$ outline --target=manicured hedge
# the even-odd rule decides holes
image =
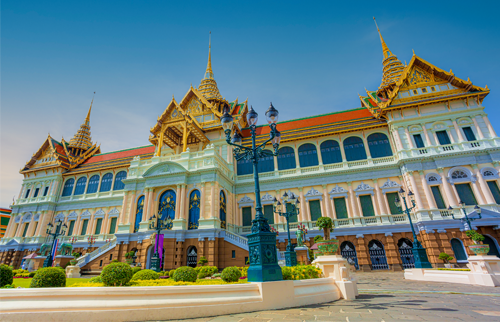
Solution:
[[[47,267],[45,268],[38,269],[35,275],[31,281],[30,288],[36,288],[57,287],[66,287],[66,276],[64,270],[56,267]]]
[[[317,278],[321,277],[322,272],[321,269],[311,265],[298,265],[291,267],[282,267],[282,274],[284,280],[295,280],[308,279]]]
[[[173,269],[169,271],[168,276],[171,278],[173,278],[175,271],[175,269]]]
[[[174,281],[179,282],[177,281],[190,282],[195,282],[197,279],[197,274],[194,268],[186,266],[179,268],[175,270],[173,277]]]
[[[101,276],[99,276],[101,275],[90,278],[88,282],[91,283],[103,283],[102,280]]]
[[[202,266],[198,272],[197,278],[202,279],[208,276],[212,276],[214,274],[218,273],[218,268],[215,266]]]
[[[112,263],[106,266],[101,273],[102,282],[107,286],[121,286],[125,285],[129,282],[133,275],[132,268],[128,264],[119,262],[120,263]]]
[[[237,267],[226,267],[222,272],[221,277],[223,281],[228,282],[237,282],[241,276],[241,272],[239,268]]]
[[[159,275],[158,273],[154,271],[149,269],[145,269],[145,270],[138,271],[138,272],[134,274],[131,280],[135,281],[136,280],[154,280],[159,279]]]
[[[0,267],[0,287],[3,287],[7,285],[11,285],[13,282],[13,272],[12,267],[9,266],[4,264],[1,264]]]

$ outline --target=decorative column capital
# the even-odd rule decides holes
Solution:
[[[420,170],[419,169],[418,174],[422,176],[423,175],[425,174],[423,170]]]
[[[351,187],[352,185],[352,181],[348,181],[347,184],[348,187]]]
[[[322,184],[322,188],[325,189],[327,188],[327,184]]]
[[[445,170],[441,167],[440,167],[438,168],[437,169],[438,173],[443,173],[444,171]]]
[[[477,164],[471,164],[471,167],[475,170],[479,169],[478,168]]]
[[[303,191],[303,187],[298,187],[299,192],[302,192]],[[279,190],[276,190],[277,194],[279,194]]]

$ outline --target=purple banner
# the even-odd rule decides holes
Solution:
[[[163,249],[164,235],[162,234],[157,234],[156,236],[155,249],[155,253],[156,251],[159,255],[160,261],[160,266],[159,266],[163,271]]]

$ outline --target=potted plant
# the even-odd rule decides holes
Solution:
[[[70,260],[70,264],[73,266],[75,266],[77,264],[77,260],[80,256],[80,253],[76,252],[73,252],[72,255],[74,258],[75,259]]]
[[[131,265],[133,262],[133,257],[135,254],[134,250],[129,252],[128,251],[125,255],[126,260],[127,264]]]
[[[197,264],[200,266],[203,266],[208,263],[208,261],[206,257],[202,256],[201,256]]]
[[[318,249],[318,245],[317,245],[319,241],[323,241],[324,240],[323,236],[319,235],[318,235],[314,237],[314,243],[312,247],[311,246],[311,250],[313,250],[314,258],[315,258],[319,256],[323,255],[321,251]]]
[[[470,230],[466,231],[467,238],[468,237],[473,240],[474,244],[467,247],[476,255],[485,255],[489,252],[490,248],[489,245],[486,245],[482,244],[482,243],[485,238],[482,234],[479,233],[474,230]]]
[[[445,268],[452,268],[453,266],[453,264],[448,263],[455,258],[453,258],[453,257],[444,252],[440,253],[438,258],[441,260],[442,260],[446,263],[444,264]]]
[[[319,229],[323,229],[324,235],[324,240],[318,241],[317,243],[319,251],[324,255],[333,255],[337,252],[339,245],[339,241],[335,239],[330,239],[330,234],[333,230],[333,223],[330,217],[321,217],[317,219],[316,225]]]

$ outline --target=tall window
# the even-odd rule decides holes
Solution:
[[[101,232],[102,220],[104,219],[100,218],[98,218],[96,224],[95,235],[99,235]]]
[[[86,235],[88,223],[88,219],[86,219],[83,221],[81,233],[80,235]]]
[[[395,201],[397,197],[399,200],[398,193],[394,192],[395,193],[386,193],[386,197],[389,205],[391,215],[392,214],[400,214],[403,212],[395,205]]]
[[[33,223],[35,224],[32,237],[36,235],[37,228],[38,226],[38,222]]]
[[[462,128],[467,140],[470,141],[476,141],[476,138],[474,133],[471,127],[464,127]]]
[[[138,200],[137,202],[137,206],[135,219],[134,228],[134,233],[139,231],[140,227],[140,222],[141,224],[143,213],[145,196],[141,196]]]
[[[471,188],[469,183],[465,183],[463,184],[455,184],[455,187],[459,196],[460,200],[464,202],[467,205],[477,205],[477,201]]]
[[[295,153],[293,148],[289,147],[284,147],[280,149],[279,148],[278,157],[277,155],[278,161],[278,170],[281,170],[292,169],[296,168]]]
[[[451,142],[447,133],[447,131],[437,131],[435,132],[438,138],[440,145],[446,145],[451,144]]]
[[[421,134],[416,134],[414,135],[413,136],[414,140],[417,148],[424,148],[425,146],[425,145],[421,136]]]
[[[25,198],[28,198],[30,193],[30,189],[27,189],[26,191]]]
[[[243,207],[242,210],[242,225],[245,226],[251,226],[252,224],[252,218],[251,207]]]
[[[317,150],[315,145],[308,143],[301,145],[298,149],[300,167],[304,167],[315,166],[319,164],[318,161]]]
[[[67,180],[64,185],[62,194],[63,198],[65,196],[70,196],[72,193],[73,192],[74,180],[75,179],[71,178]]]
[[[90,178],[87,189],[87,194],[97,192],[98,189],[100,176],[99,175],[95,175]]]
[[[84,193],[86,184],[87,182],[87,178],[85,177],[81,177],[77,180],[75,189],[74,194],[75,195],[80,195]]]
[[[113,234],[117,231],[116,230],[117,217],[113,217],[111,220],[109,234]]]
[[[111,188],[113,180],[113,174],[111,173],[106,173],[102,178],[100,189],[100,192],[106,192],[111,190]]]
[[[221,229],[226,229],[226,197],[224,191],[221,190],[220,193],[220,207],[219,214],[221,225]]]
[[[382,133],[373,133],[367,137],[367,141],[369,146],[370,152],[372,158],[377,158],[389,156],[393,156],[392,151],[388,137]]]
[[[163,192],[159,199],[159,204],[158,215],[161,219],[162,220],[169,218],[173,220],[175,219],[176,196],[176,193],[172,190],[168,190],[164,192]]]
[[[252,174],[253,172],[253,164],[251,160],[242,159],[242,160],[237,161],[237,175],[243,175]]]
[[[328,140],[321,143],[320,148],[323,164],[329,164],[342,162],[342,157],[339,144],[337,141],[332,140]]]
[[[371,195],[362,195],[364,196],[359,196],[361,206],[363,215],[363,217],[368,217],[375,216],[374,209],[372,201]]]
[[[487,181],[488,186],[497,204],[500,204],[500,190],[496,182],[494,181]]]
[[[273,205],[264,205],[263,208],[263,212],[264,216],[268,221],[269,224],[274,224],[274,214]]]
[[[26,223],[24,229],[22,236],[22,237],[26,237],[27,232],[29,227],[29,223]]]
[[[439,186],[432,186],[431,189],[436,205],[438,209],[446,209],[446,206],[444,200],[440,191]]]
[[[36,188],[34,194],[33,198],[34,196],[36,198],[38,196],[39,192],[39,188]]]
[[[123,179],[126,179],[127,173],[126,171],[121,171],[117,173],[115,177],[115,181],[114,183],[113,190],[123,190],[125,185],[122,182]]]
[[[344,197],[340,197],[342,198],[335,198],[333,199],[334,203],[335,211],[337,219],[344,219],[348,218],[348,213],[347,208],[346,201]]]
[[[70,224],[68,230],[67,236],[72,236],[75,224],[75,220],[71,220],[73,221],[70,221]]]
[[[200,192],[197,190],[195,190],[191,192],[189,202],[189,216],[188,229],[198,229],[199,225],[200,211],[200,201],[201,203]]]
[[[464,247],[461,241],[456,238],[452,238],[450,242],[456,259],[458,261],[467,261],[467,257],[468,258],[465,252]]]
[[[346,139],[345,139],[343,143],[346,157],[346,160],[349,161],[362,160],[367,158],[367,157],[364,145],[362,139],[358,137],[350,137]]]
[[[313,221],[315,221],[322,216],[321,209],[320,200],[313,200],[309,201],[309,205],[311,217],[312,222]]]
[[[49,186],[48,186],[46,187],[45,187],[44,191],[43,196],[47,196],[49,188]]]
[[[291,223],[298,222],[297,214],[296,213],[290,217],[289,218],[289,222]],[[287,212],[291,212],[293,207],[291,203],[286,203],[286,210]]]
[[[269,150],[264,150],[265,155],[264,156],[259,158],[258,165],[258,171],[259,173],[270,172],[274,171],[274,157],[271,151]],[[253,172],[253,167],[252,169],[252,174]]]

